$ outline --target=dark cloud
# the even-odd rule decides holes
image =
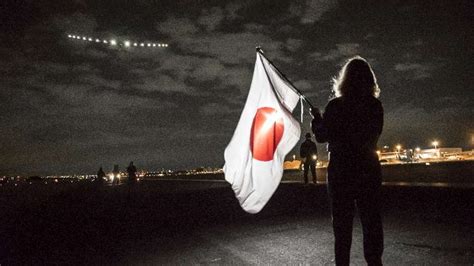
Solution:
[[[322,18],[324,14],[337,6],[337,0],[306,0],[304,5],[295,8],[298,10],[294,13],[300,18],[300,22],[303,24],[310,24],[314,23]]]
[[[202,15],[198,18],[198,23],[206,29],[206,31],[213,31],[218,27],[220,26],[225,17],[224,10],[218,7],[214,7],[209,9],[205,9],[202,11]]]
[[[286,47],[290,52],[294,52],[298,50],[303,44],[303,40],[299,39],[296,39],[290,38],[286,40]]]
[[[432,65],[417,63],[398,63],[393,67],[396,71],[400,72],[407,77],[413,78],[413,79],[417,80],[430,78],[431,77],[431,73],[434,68]]]
[[[352,57],[361,53],[361,49],[359,44],[357,43],[341,43],[339,44],[335,44],[336,48],[323,52],[315,52],[311,54],[310,53],[310,58],[316,61],[338,61],[342,59],[346,59]]]
[[[156,27],[159,32],[173,36],[178,36],[185,37],[189,35],[189,34],[193,34],[197,33],[199,29],[196,26],[194,21],[188,18],[183,18],[171,17],[162,22],[157,23]]]

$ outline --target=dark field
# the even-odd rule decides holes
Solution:
[[[0,188],[0,203],[2,207],[0,219],[0,265],[31,264],[128,264],[312,264],[316,265],[333,264],[332,246],[333,242],[325,185],[307,186],[293,182],[283,183],[262,212],[256,215],[250,215],[242,211],[229,185],[224,182],[154,180],[141,182],[130,188],[126,185],[97,187],[86,181],[76,183],[5,185]],[[474,189],[454,187],[396,186],[386,185],[383,189],[384,198],[383,203],[385,238],[384,264],[389,265],[472,265],[474,261]],[[357,265],[364,265],[360,224],[356,218],[354,232],[352,262]],[[453,173],[460,171],[457,166],[438,174],[446,180],[457,180]]]

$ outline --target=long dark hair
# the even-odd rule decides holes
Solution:
[[[372,69],[368,62],[364,58],[357,56],[348,60],[342,68],[338,76],[333,79],[333,92],[336,97],[346,96],[347,97],[362,97],[369,96],[378,97],[380,93],[376,78]]]

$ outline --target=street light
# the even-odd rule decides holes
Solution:
[[[438,149],[437,148],[439,144],[439,142],[437,141],[433,141],[432,144],[434,147],[434,149]]]
[[[396,145],[396,149],[398,153],[399,153],[401,149],[401,145]]]

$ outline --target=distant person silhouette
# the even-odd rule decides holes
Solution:
[[[120,174],[119,170],[119,166],[118,165],[114,165],[113,172],[112,170],[113,176],[112,186],[113,185],[118,185],[120,180],[118,179],[120,179],[119,174]]]
[[[96,183],[98,184],[102,184],[104,183],[104,179],[106,175],[105,172],[104,172],[102,167],[101,166],[99,170],[98,170]]]
[[[136,174],[137,170],[133,163],[133,161],[132,160],[127,168],[128,178],[129,185],[135,183],[137,178]]]
[[[333,91],[336,97],[328,103],[322,116],[318,109],[312,109],[312,129],[318,142],[328,142],[329,162],[327,179],[335,241],[335,257],[336,265],[349,265],[354,211],[356,205],[359,212],[363,231],[363,238],[364,256],[368,265],[382,265],[383,241],[383,231],[380,210],[381,195],[380,191],[382,178],[380,165],[376,151],[377,142],[383,127],[383,110],[381,102],[377,99],[379,90],[374,73],[366,60],[360,57],[355,57],[348,60],[341,70],[338,77],[334,81]]]
[[[308,174],[310,168],[311,170],[313,183],[315,184],[317,183],[316,176],[316,169],[315,169],[317,157],[317,148],[316,144],[312,141],[311,140],[311,134],[307,132],[305,136],[306,140],[301,144],[300,149],[300,156],[303,162],[304,166],[304,180],[305,184],[308,184]]]

